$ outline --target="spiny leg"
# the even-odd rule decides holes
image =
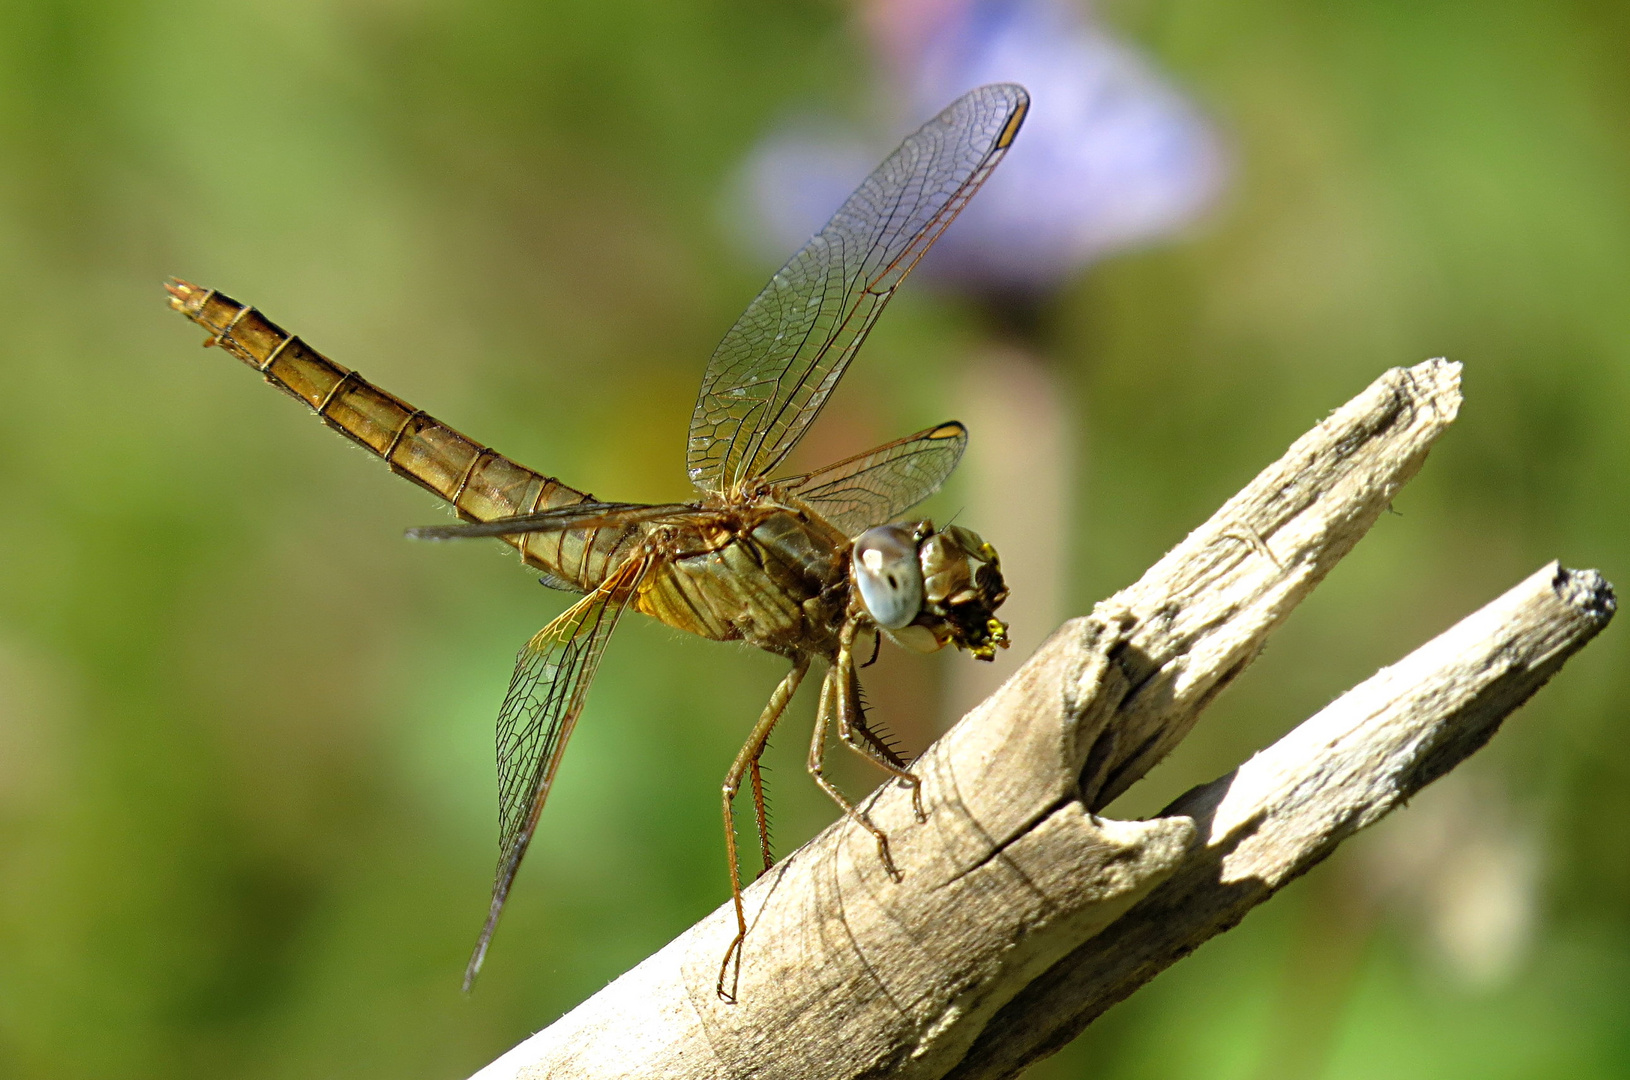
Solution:
[[[827,673],[824,679],[807,762],[808,771],[815,781],[842,810],[848,818],[872,834],[877,842],[880,859],[886,871],[894,880],[899,881],[901,877],[892,860],[886,834],[874,824],[834,785],[824,775],[825,737],[838,670],[835,664]]]
[[[850,685],[853,705],[850,721],[851,731],[863,741],[849,743],[850,748],[860,753],[873,763],[889,771],[909,770],[909,764],[873,725],[865,704],[857,672]]]
[[[893,775],[911,789],[914,814],[919,823],[927,820],[921,799],[921,782],[867,727],[858,705],[858,684],[853,662],[853,649],[855,625],[852,620],[842,628],[837,659],[828,677],[836,677],[836,708],[838,733],[841,741],[853,751]],[[857,734],[867,740],[861,742]]]
[[[751,771],[754,776],[755,809],[761,822],[763,814],[757,764],[769,737],[809,667],[809,657],[799,656],[794,659],[792,669],[775,690],[726,776],[722,791],[722,803],[727,855],[737,931],[722,961],[716,990],[722,1000],[734,1002],[740,971],[740,955],[747,931],[740,874],[735,822],[732,805],[744,776]],[[733,960],[735,961],[730,992],[725,987],[727,974],[731,974]]]
[[[756,829],[760,847],[763,865],[760,875],[774,866],[774,859],[771,847],[767,805],[760,758],[756,757],[750,762],[749,781],[754,804]]]
[[[872,725],[861,698],[859,685],[857,680],[853,685],[852,694],[856,705],[848,732],[844,738],[845,745],[874,764],[892,774],[913,790],[914,813],[919,822],[927,820],[921,804],[919,778],[910,769],[910,765],[898,752]]]

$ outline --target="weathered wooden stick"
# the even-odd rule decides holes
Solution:
[[[1188,732],[1206,703],[1257,655],[1268,635],[1379,516],[1459,409],[1458,366],[1436,361],[1389,373],[1303,438],[1130,588],[1059,630],[1005,686],[940,739],[917,763],[929,820],[918,824],[904,789],[885,785],[867,803],[872,819],[889,833],[902,880],[888,878],[869,835],[840,820],[748,890],[751,926],[736,1005],[719,1001],[713,983],[732,928],[727,908],[720,909],[595,996],[482,1071],[481,1077],[789,1078],[1007,1076],[1063,1044],[1102,1011],[1327,854],[1336,844],[1480,746],[1499,722],[1607,621],[1613,601],[1604,581],[1551,568],[1343,698],[1231,776],[1196,791],[1150,822],[1109,821],[1092,813],[1145,773]]]
[[[1341,841],[1383,817],[1485,744],[1502,722],[1608,623],[1616,606],[1612,588],[1596,571],[1570,571],[1552,563],[1396,664],[1373,675],[1230,774],[1183,795],[1155,820],[1192,819],[1202,840],[1158,888],[1114,923],[1028,985],[987,1023],[968,1054],[945,1076],[965,1080],[1015,1076],[1026,1065],[1061,1048],[1102,1012],[1211,937],[1236,926],[1248,911],[1326,857]]]

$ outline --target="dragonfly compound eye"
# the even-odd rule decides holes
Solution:
[[[924,597],[924,583],[916,546],[909,530],[899,526],[881,526],[869,530],[856,539],[853,548],[853,572],[863,606],[876,624],[885,629],[893,630],[905,627],[915,619],[922,608]]]

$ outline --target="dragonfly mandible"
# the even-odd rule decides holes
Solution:
[[[1006,626],[994,614],[1007,595],[996,550],[969,529],[898,520],[940,487],[959,461],[968,437],[961,423],[944,423],[807,474],[771,479],[816,418],[890,297],[1005,155],[1026,116],[1029,96],[1018,85],[998,84],[971,90],[910,136],[869,176],[816,235],[778,271],[722,340],[707,367],[689,428],[686,465],[698,497],[693,502],[652,505],[601,501],[479,444],[319,354],[248,306],[177,279],[167,286],[173,306],[209,332],[209,339],[312,408],[326,424],[382,458],[390,469],[446,500],[465,523],[409,530],[423,539],[495,537],[511,545],[548,585],[582,595],[524,646],[497,717],[501,855],[489,909],[465,975],[466,991],[479,970],[611,633],[628,607],[709,639],[743,641],[786,658],[791,663],[725,777],[722,805],[736,933],[720,967],[717,994],[732,1001],[747,933],[733,800],[745,783],[751,792],[762,863],[771,867],[760,760],[769,736],[814,661],[826,663],[807,766],[813,778],[853,822],[873,835],[884,867],[897,878],[886,835],[823,775],[824,747],[834,722],[840,741],[913,789],[921,819],[919,783],[906,762],[870,726],[860,700],[857,664],[882,637],[924,653],[953,645],[987,661],[1007,642]]]

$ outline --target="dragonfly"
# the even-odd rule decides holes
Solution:
[[[968,432],[957,421],[942,423],[812,472],[779,477],[778,469],[814,422],[890,298],[1005,155],[1024,121],[1030,101],[1022,86],[998,83],[971,90],[903,141],[755,297],[712,354],[690,422],[685,464],[697,498],[687,503],[647,504],[604,501],[495,452],[327,358],[253,309],[219,292],[173,278],[167,286],[172,306],[208,332],[208,339],[317,412],[318,418],[451,506],[462,522],[409,530],[418,539],[495,538],[512,546],[546,585],[581,596],[523,646],[496,722],[501,852],[488,911],[463,979],[468,992],[482,964],[612,632],[628,608],[708,639],[747,642],[791,662],[725,776],[722,791],[724,836],[736,930],[719,970],[717,996],[734,1001],[747,930],[734,800],[747,785],[763,869],[772,867],[760,760],[772,732],[814,662],[825,664],[807,770],[850,820],[874,837],[883,867],[898,881],[886,834],[823,773],[829,734],[912,790],[917,819],[924,820],[918,778],[866,714],[857,673],[884,638],[918,653],[953,646],[985,661],[1008,644],[1007,626],[994,614],[1008,594],[996,549],[969,528],[901,519],[943,485],[964,452]]]

